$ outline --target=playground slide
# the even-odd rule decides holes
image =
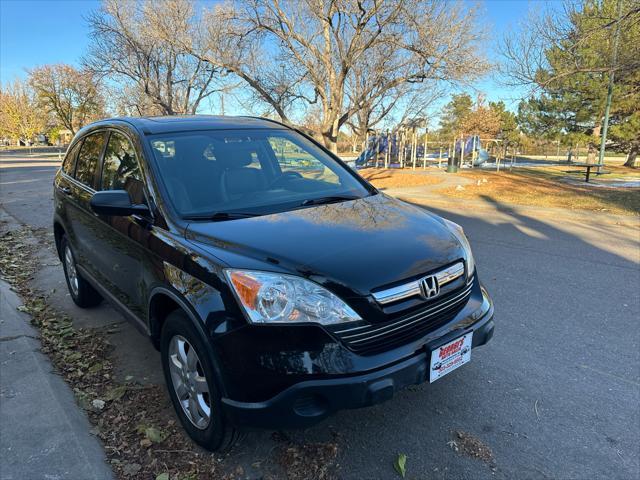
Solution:
[[[455,144],[455,151],[456,157],[460,157],[461,151],[463,149],[465,159],[470,159],[475,151],[476,153],[473,163],[474,166],[478,166],[486,162],[489,158],[488,152],[482,148],[480,137],[476,135],[465,138],[461,149],[461,140],[457,140]]]

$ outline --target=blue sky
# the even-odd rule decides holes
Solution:
[[[4,82],[26,75],[26,69],[48,63],[64,63],[77,64],[84,53],[89,42],[89,33],[85,17],[100,5],[99,0],[0,0],[0,80]],[[489,58],[496,59],[494,48],[495,42],[508,28],[518,28],[518,22],[525,18],[529,9],[544,5],[543,3],[527,0],[488,0],[480,3],[483,12],[481,16],[491,35],[491,40],[487,46]],[[514,109],[522,92],[502,87],[492,79],[488,78],[475,83],[474,87],[485,93],[488,100],[504,100],[510,108]]]

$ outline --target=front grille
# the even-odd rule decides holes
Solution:
[[[468,283],[430,302],[425,306],[406,314],[385,322],[337,330],[333,332],[353,351],[360,354],[371,354],[390,349],[402,345],[422,336],[435,329],[453,320],[466,304],[470,297],[473,284],[473,278]]]

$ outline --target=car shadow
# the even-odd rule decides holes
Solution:
[[[312,429],[286,433],[300,443],[335,441],[339,444],[340,478],[391,478],[397,453],[407,454],[407,471],[419,478],[592,478],[601,476],[630,477],[638,469],[638,453],[634,448],[640,436],[638,422],[630,429],[628,419],[637,419],[640,361],[637,349],[637,320],[640,309],[637,286],[640,278],[637,229],[594,220],[591,225],[569,218],[546,217],[527,213],[489,198],[491,209],[480,211],[465,207],[463,202],[450,208],[428,209],[463,226],[473,245],[481,281],[487,286],[495,302],[496,334],[490,344],[473,351],[471,363],[435,383],[415,386],[399,393],[390,402],[364,409],[340,412]],[[494,461],[484,461],[465,454],[458,445],[458,431],[469,433],[490,449]],[[628,460],[619,463],[617,451]]]

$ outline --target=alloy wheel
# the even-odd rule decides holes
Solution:
[[[74,295],[77,296],[79,291],[79,283],[77,271],[74,258],[70,248],[68,245],[66,245],[64,255],[65,268],[71,290]]]
[[[184,413],[194,426],[200,429],[205,429],[209,425],[211,417],[211,398],[209,388],[200,359],[192,345],[183,337],[175,334],[171,340],[169,346],[169,367],[172,384]]]

